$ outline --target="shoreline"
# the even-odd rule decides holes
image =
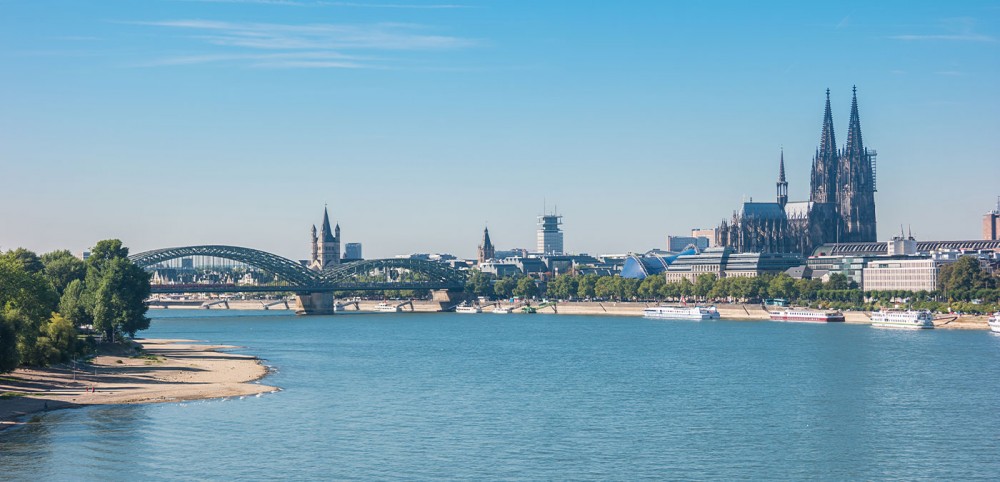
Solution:
[[[27,417],[39,413],[59,409],[101,405],[159,403],[256,395],[278,391],[277,387],[256,383],[268,374],[268,370],[257,357],[219,351],[240,347],[225,345],[199,345],[192,340],[152,339],[137,339],[142,351],[137,355],[123,351],[98,355],[88,364],[78,364],[74,371],[72,363],[43,368],[21,368],[0,376],[0,394],[18,394],[8,398],[0,398],[0,429],[24,424]]]
[[[573,301],[568,303],[564,301],[537,308],[537,314],[605,315],[618,316],[642,316],[643,309],[659,304],[654,302]],[[738,321],[769,321],[769,314],[758,304],[742,304],[708,303],[717,307],[723,320]],[[988,315],[966,315],[938,314],[935,318],[935,329],[946,329],[990,330],[987,321]],[[389,302],[403,305],[401,309],[403,313],[422,313],[441,312],[442,302],[427,300],[390,300]],[[377,313],[376,306],[381,300],[362,300],[357,302],[347,301],[348,306],[344,313]],[[860,311],[844,311],[847,324],[870,324],[869,312]],[[230,301],[228,309],[237,311],[261,310],[260,302]],[[495,306],[514,307],[508,302],[494,302],[482,305],[485,314]],[[170,305],[172,309],[201,309],[200,304],[189,303]],[[297,309],[296,303],[290,301],[289,310]],[[165,309],[151,307],[152,311]],[[542,302],[534,302],[533,306],[538,306]]]

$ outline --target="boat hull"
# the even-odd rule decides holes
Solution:
[[[697,308],[679,308],[664,307],[660,308],[651,308],[644,310],[643,314],[644,318],[657,319],[682,320],[701,321],[719,319],[720,317],[719,312],[713,309]]]
[[[925,310],[915,311],[888,310],[888,311],[873,312],[871,315],[871,326],[877,328],[902,329],[916,330],[925,329],[933,329],[934,327],[932,314]]]
[[[774,321],[808,323],[822,323],[845,322],[845,318],[843,314],[835,315],[829,314],[804,315],[770,312],[770,319]]]
[[[991,331],[995,333],[1000,333],[1000,313],[997,313],[988,319],[988,325]]]
[[[932,329],[934,328],[933,324],[927,324],[923,323],[919,324],[895,323],[889,322],[873,322],[871,326],[875,328],[894,329],[916,330],[925,329]]]

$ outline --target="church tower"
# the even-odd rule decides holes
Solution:
[[[820,145],[813,160],[811,183],[811,191],[810,200],[817,203],[836,203],[838,198],[837,184],[838,166],[838,156],[833,125],[830,98],[830,90],[827,88],[825,110]]]
[[[314,270],[322,270],[334,267],[340,264],[341,257],[340,250],[340,229],[339,224],[336,226],[335,231],[331,229],[328,213],[325,206],[323,220],[318,238],[314,225],[312,235],[313,242],[312,246],[313,254],[310,268]]]
[[[495,258],[495,248],[491,241],[488,230],[488,228],[484,228],[483,238],[481,243],[478,248],[478,263],[482,264],[488,260]]]
[[[777,196],[777,202],[783,211],[788,201],[788,184],[786,180],[783,156],[783,148],[780,157],[778,180],[776,184]]]
[[[315,225],[312,225],[311,234],[311,251],[310,266],[316,263],[318,259],[318,242],[317,229]]]
[[[840,197],[839,202],[839,212],[843,220],[844,232],[841,240],[847,242],[872,242],[877,241],[874,197],[875,185],[872,163],[873,152],[865,149],[862,138],[855,85],[853,92],[850,120],[846,146],[841,152],[838,176]]]

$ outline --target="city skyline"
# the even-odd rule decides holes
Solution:
[[[11,182],[0,193],[0,249],[83,250],[102,238],[118,237],[135,252],[170,246],[226,243],[266,250],[293,259],[309,258],[309,229],[328,202],[331,220],[344,228],[343,242],[362,242],[367,258],[414,252],[446,252],[472,259],[486,224],[498,249],[535,246],[535,219],[545,202],[561,206],[567,251],[597,253],[636,251],[665,246],[667,237],[717,225],[743,197],[771,200],[779,155],[783,148],[791,199],[807,199],[811,159],[819,140],[825,89],[830,88],[834,123],[843,137],[853,85],[857,85],[867,144],[878,149],[878,240],[886,240],[904,223],[922,240],[978,239],[984,213],[995,206],[1000,149],[998,109],[1000,10],[991,2],[795,5],[761,7],[731,3],[696,5],[575,3],[573,7],[523,2],[411,2],[373,3],[163,0],[146,2],[104,1],[0,2],[0,40],[7,69],[0,79],[0,158]]]

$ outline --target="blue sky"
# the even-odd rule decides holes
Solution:
[[[993,2],[660,2],[534,1],[0,0],[0,168],[0,248],[83,249],[101,238],[120,237],[135,252],[158,247],[214,243],[244,245],[295,258],[307,257],[309,226],[320,221],[324,202],[342,227],[344,242],[363,242],[367,258],[410,252],[446,252],[472,257],[485,223],[499,248],[534,246],[535,217],[546,203],[563,213],[567,250],[590,253],[636,251],[665,246],[665,236],[716,225],[746,197],[773,199],[779,149],[784,148],[792,200],[807,199],[811,157],[819,141],[825,89],[830,88],[838,143],[845,142],[852,84],[857,86],[865,144],[879,151],[877,207],[880,239],[888,238],[904,223],[921,239],[978,239],[981,219],[1000,193],[1000,4]]]

